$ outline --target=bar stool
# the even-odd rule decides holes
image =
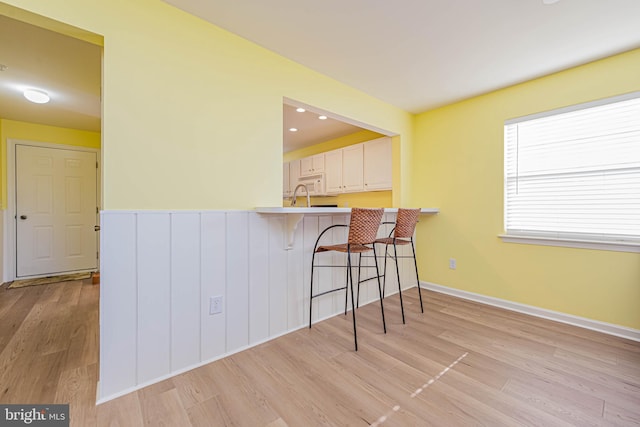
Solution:
[[[413,236],[420,213],[420,209],[407,209],[399,208],[397,214],[395,226],[389,237],[376,239],[374,243],[385,244],[385,257],[383,269],[383,295],[386,283],[386,273],[387,257],[391,257],[395,262],[401,308],[403,324],[405,323],[404,309],[403,307],[402,290],[399,273],[398,258],[413,258],[420,301],[421,312],[424,313],[424,311],[418,272],[415,248]],[[412,248],[412,256],[397,256],[397,245],[408,245],[410,244]],[[391,244],[393,247],[393,255],[389,254],[388,248]],[[382,224],[395,224],[392,222],[386,222]]]
[[[386,326],[383,303],[382,292],[374,242],[380,225],[384,209],[351,208],[350,225],[333,225],[328,227],[321,232],[316,241],[312,257],[309,312],[309,329],[312,324],[312,303],[314,298],[336,291],[345,290],[345,316],[347,311],[347,297],[350,290],[351,296],[355,351],[358,347],[357,343],[356,320],[354,298],[351,254],[361,254],[373,250],[377,277],[384,333],[386,333]],[[345,286],[313,295],[313,280],[315,267],[346,267],[344,266],[323,265],[315,266],[315,254],[329,251],[335,251],[347,254],[346,275],[346,282]],[[349,227],[347,243],[319,246],[319,242],[326,232],[337,227]]]

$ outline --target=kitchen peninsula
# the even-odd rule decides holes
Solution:
[[[294,243],[295,231],[298,225],[305,215],[345,215],[351,213],[351,208],[347,207],[255,207],[256,212],[262,214],[285,214],[285,228],[287,235],[285,240],[286,244],[285,249],[291,249]],[[421,208],[421,214],[435,214],[439,213],[439,208]],[[385,208],[385,215],[397,213],[397,208]],[[383,221],[389,221],[392,219],[386,219]]]

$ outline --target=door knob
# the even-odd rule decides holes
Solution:
[[[27,215],[21,215],[20,218],[21,220],[25,220],[27,219]]]

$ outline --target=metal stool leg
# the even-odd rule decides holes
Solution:
[[[399,272],[398,258],[397,251],[397,247],[395,243],[395,238],[394,240],[394,245],[393,243],[394,251],[394,257],[397,276],[400,302],[401,307],[402,317],[403,324],[405,324],[405,318],[403,304],[402,291]]]
[[[313,291],[313,284],[314,270],[315,250],[312,255],[312,256],[311,279],[310,279],[309,308],[309,328],[311,328],[312,322],[312,313]]]
[[[356,321],[355,308],[355,304],[353,285],[353,275],[351,269],[351,256],[350,252],[347,252],[347,262],[348,280],[350,285],[352,308],[352,317],[353,321],[354,339],[355,351],[358,351],[357,338]]]
[[[385,335],[387,331],[386,328],[386,324],[383,303],[383,296],[381,284],[380,280],[380,276],[378,267],[376,250],[375,248],[375,244],[373,244],[374,260],[379,291],[380,299],[381,311],[383,324],[383,328]]]
[[[416,273],[417,287],[418,285],[420,304],[421,308],[421,312],[424,313],[423,302],[422,298],[420,282],[419,280],[417,262],[415,249],[414,245],[413,238],[411,238],[411,245],[413,254],[415,270]]]
[[[358,273],[357,278],[358,276],[357,292],[357,296],[356,301],[358,309],[359,307],[359,300],[360,290],[360,286],[361,280],[360,282],[361,274],[361,265],[362,253],[359,253],[358,269]]]

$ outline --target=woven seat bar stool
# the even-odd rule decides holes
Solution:
[[[353,325],[355,350],[358,350],[354,296],[351,254],[361,254],[366,252],[373,251],[375,260],[376,251],[374,243],[381,220],[385,209],[352,208],[349,225],[333,225],[323,230],[318,237],[315,244],[312,259],[309,310],[309,329],[312,324],[312,310],[314,298],[336,291],[345,290],[345,316],[347,312],[347,298],[350,291]],[[346,267],[346,286],[319,293],[314,295],[313,290],[314,267]],[[325,232],[337,227],[349,227],[347,243],[332,245],[318,245]],[[315,258],[317,253],[336,251],[347,255],[346,266],[322,265],[315,266]],[[385,320],[381,285],[377,260],[375,264],[379,292],[381,312],[384,332],[386,333],[386,324]]]
[[[420,213],[420,209],[407,209],[399,208],[398,210],[394,229],[390,233],[389,237],[376,239],[375,243],[385,245],[385,257],[383,269],[383,295],[385,290],[386,280],[386,273],[387,257],[392,258],[395,262],[396,271],[401,308],[403,324],[405,323],[405,319],[402,295],[402,290],[399,272],[398,258],[413,258],[419,295],[421,312],[423,313],[424,311],[418,272],[415,248],[413,236]],[[412,256],[398,256],[397,251],[397,245],[409,245],[410,243],[412,250]],[[393,245],[393,254],[389,254],[388,247]],[[383,224],[395,224],[392,222],[390,223],[386,222]]]

